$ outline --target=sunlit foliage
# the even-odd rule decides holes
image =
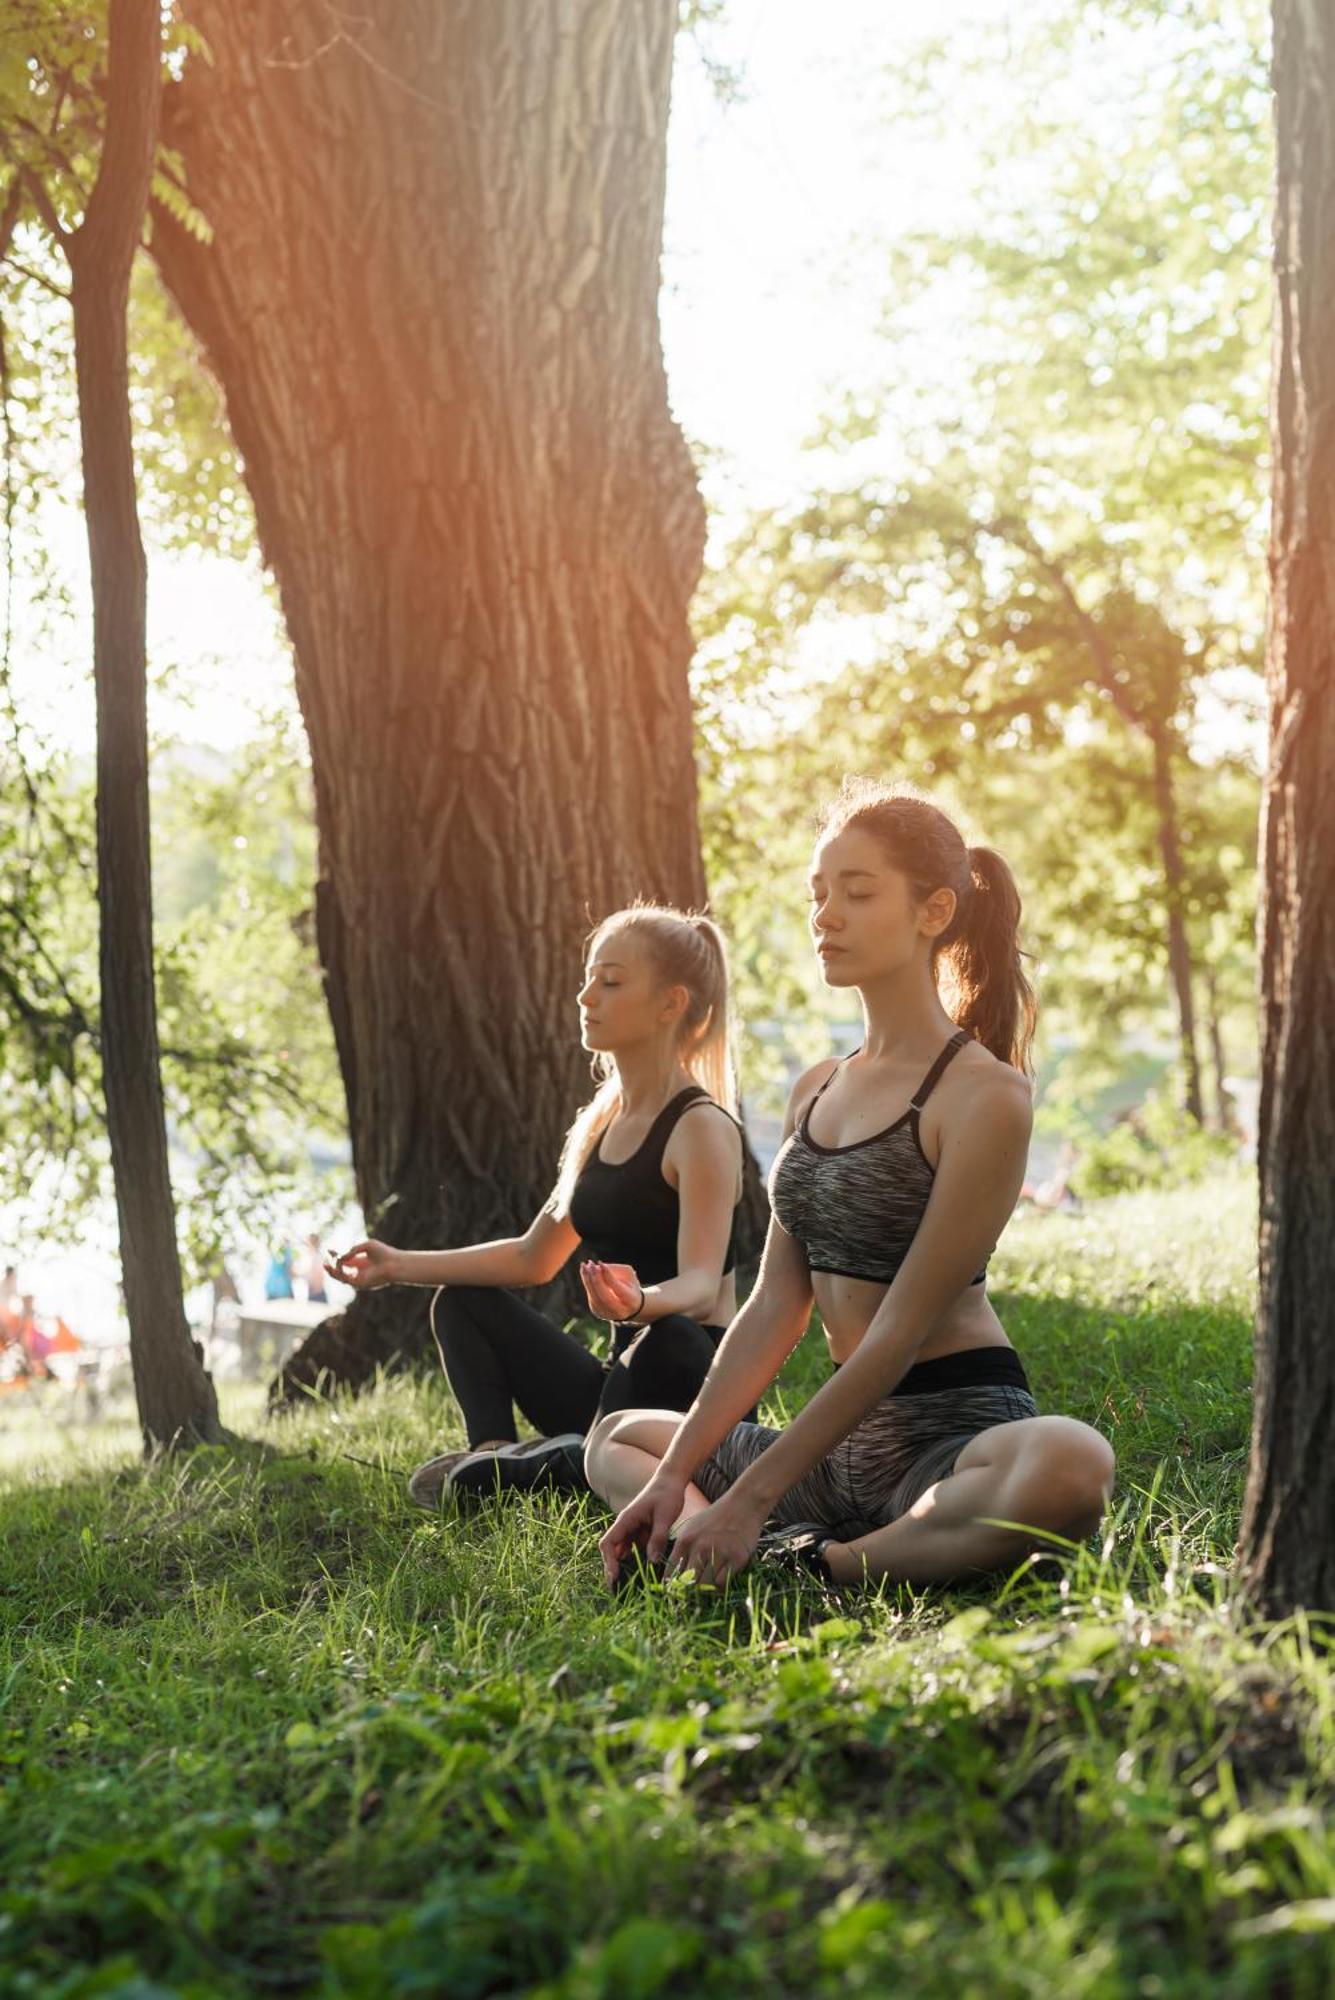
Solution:
[[[1264,533],[1269,149],[1261,8],[1221,3],[1206,10],[1046,8],[971,48],[935,48],[890,87],[889,115],[982,135],[967,224],[948,232],[905,234],[887,252],[883,379],[854,388],[813,444],[813,488],[794,505],[751,522],[709,580],[700,606],[700,695],[711,858],[725,911],[743,938],[756,993],[778,992],[772,967],[793,949],[809,801],[851,768],[925,783],[1010,856],[1022,881],[1053,1032],[1088,1043],[1131,1026],[1171,1037],[1166,935],[1173,907],[1184,928],[1203,1043],[1212,1012],[1248,1063]]]

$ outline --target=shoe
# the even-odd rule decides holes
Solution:
[[[835,1580],[825,1559],[824,1549],[835,1536],[821,1524],[800,1522],[764,1530],[756,1546],[755,1560],[767,1573],[800,1576],[814,1576],[828,1585],[833,1585]]]
[[[474,1500],[505,1491],[588,1492],[583,1466],[584,1436],[575,1432],[548,1438],[538,1438],[468,1453],[445,1474],[443,1486],[455,1499]]]
[[[553,1437],[537,1436],[519,1442],[498,1447],[498,1453],[508,1459],[520,1459],[543,1455],[558,1447],[577,1445],[582,1453],[585,1440],[583,1434],[567,1433]]]
[[[478,1447],[465,1447],[437,1455],[420,1466],[408,1480],[408,1496],[413,1503],[430,1511],[438,1510],[445,1483],[452,1471],[464,1460],[481,1452],[501,1449],[508,1441],[498,1440]]]

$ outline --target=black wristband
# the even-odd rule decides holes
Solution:
[[[640,1285],[640,1300],[636,1308],[629,1314],[613,1320],[612,1323],[618,1325],[625,1325],[634,1322],[643,1310],[645,1299],[644,1287]]]

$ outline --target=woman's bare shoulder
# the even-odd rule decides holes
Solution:
[[[975,1041],[964,1046],[942,1080],[948,1087],[939,1091],[939,1115],[944,1123],[981,1118],[988,1123],[997,1122],[1005,1126],[1023,1125],[1027,1129],[1033,1119],[1033,1083],[1025,1074]]]

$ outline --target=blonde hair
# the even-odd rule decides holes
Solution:
[[[725,1109],[736,1116],[739,1104],[732,1048],[727,955],[722,932],[707,914],[639,903],[609,915],[590,933],[585,950],[589,954],[616,935],[638,939],[663,985],[683,985],[689,998],[679,1026],[679,1058],[686,1071]],[[564,1140],[551,1211],[560,1218],[567,1215],[576,1179],[601,1135],[620,1108],[621,1098],[614,1056],[599,1051],[592,1062],[599,1085],[592,1100],[577,1115]]]

